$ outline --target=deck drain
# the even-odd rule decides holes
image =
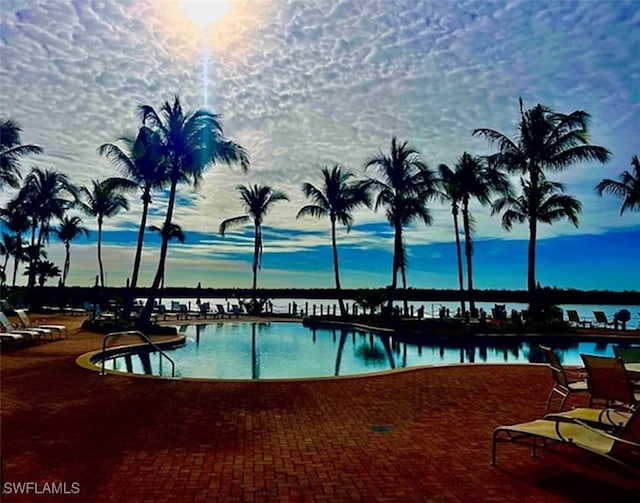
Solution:
[[[370,431],[377,433],[389,433],[393,431],[393,427],[390,425],[373,425],[369,426]]]

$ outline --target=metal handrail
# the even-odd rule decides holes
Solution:
[[[136,330],[126,331],[116,332],[110,333],[106,335],[103,341],[103,346],[102,351],[103,355],[102,362],[102,368],[100,374],[98,374],[102,376],[107,375],[105,368],[105,363],[106,343],[109,338],[118,336],[127,335],[137,335],[144,341],[151,346],[158,352],[163,356],[168,359],[171,364],[172,369],[171,373],[171,377],[174,378],[175,376],[175,363],[172,358],[168,356],[165,352],[152,341],[148,336],[141,332]]]

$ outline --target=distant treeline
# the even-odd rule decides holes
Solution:
[[[542,302],[552,304],[583,304],[640,305],[640,291],[616,291],[594,290],[587,291],[572,289],[542,288],[539,293]],[[125,287],[64,287],[42,287],[37,293],[41,305],[82,305],[83,301],[102,302],[122,299],[127,291]],[[160,296],[165,299],[182,298],[200,298],[204,300],[208,298],[250,299],[254,292],[249,288],[219,288],[167,287],[162,290]],[[265,299],[291,298],[296,299],[336,299],[336,291],[332,288],[290,288],[268,289],[257,289],[257,297]],[[406,290],[398,289],[395,297],[397,301],[405,300],[416,302],[456,302],[461,300],[461,292],[453,289],[425,289],[409,288]],[[488,289],[475,291],[474,296],[477,302],[511,303],[527,303],[529,299],[527,290]],[[362,297],[369,297],[373,294],[384,295],[386,288],[376,289],[343,289],[343,297],[347,300],[354,301]],[[11,297],[17,301],[27,290],[22,288],[16,288]],[[144,298],[147,294],[147,288],[137,288],[137,297]]]

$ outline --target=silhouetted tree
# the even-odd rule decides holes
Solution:
[[[343,171],[341,166],[336,165],[330,170],[326,167],[322,169],[323,179],[323,185],[319,188],[309,183],[304,183],[302,187],[303,194],[315,204],[307,205],[300,209],[296,217],[309,216],[320,218],[328,217],[331,225],[331,234],[336,292],[342,317],[346,315],[346,310],[342,294],[339,271],[339,263],[336,236],[336,222],[344,225],[348,233],[353,223],[352,212],[360,206],[365,205],[369,207],[371,203],[369,191],[370,183],[361,181],[352,181],[354,175],[347,171]]]

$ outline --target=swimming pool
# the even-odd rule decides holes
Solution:
[[[393,336],[351,328],[335,328],[309,329],[298,323],[276,322],[264,323],[227,322],[214,324],[182,326],[180,333],[186,336],[186,345],[165,352],[176,362],[176,377],[223,379],[277,379],[346,376],[420,366],[466,363],[539,363],[544,361],[537,342],[500,339],[494,342],[478,341],[474,343],[452,337],[419,345],[395,341]],[[151,357],[121,353],[104,361],[107,369],[139,374],[168,375],[170,368],[158,353],[151,353]],[[569,341],[565,339],[554,346],[565,365],[581,365],[580,353],[613,356],[613,344],[605,343]]]

